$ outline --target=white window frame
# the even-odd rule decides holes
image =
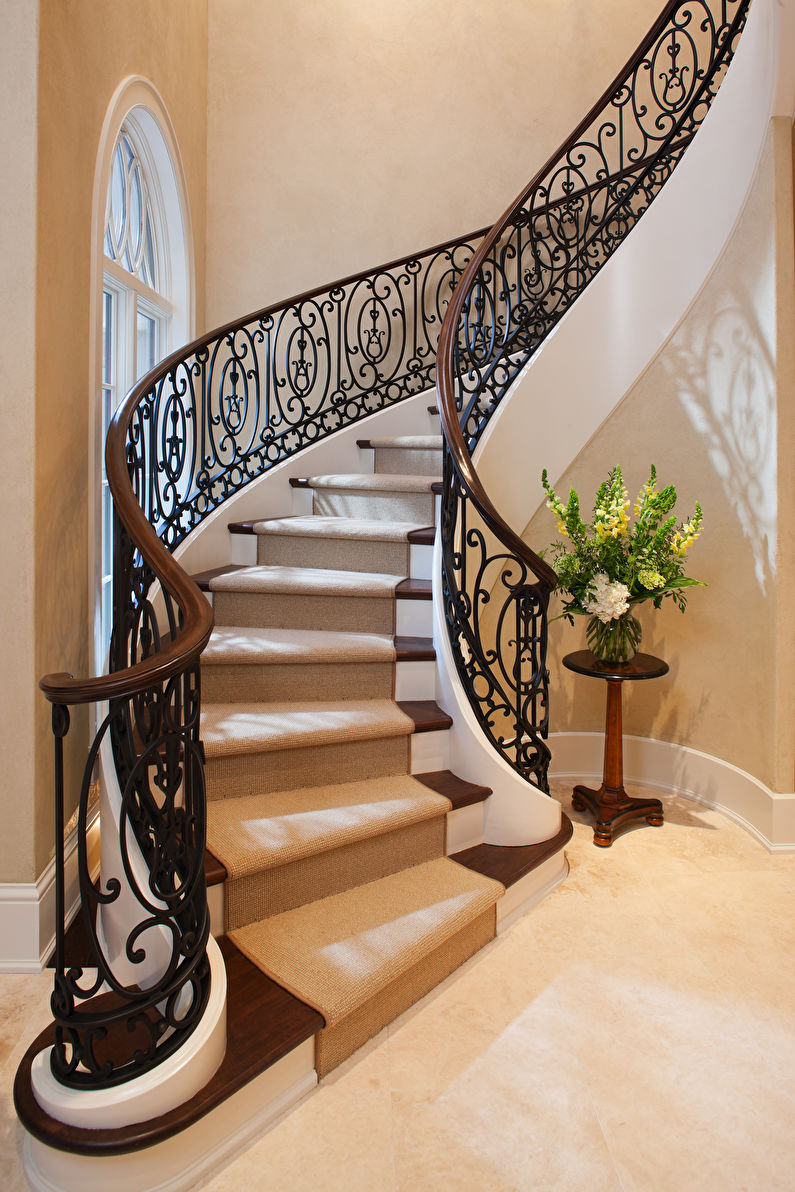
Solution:
[[[130,76],[119,85],[108,107],[100,139],[95,172],[92,212],[92,266],[89,443],[89,514],[88,523],[89,593],[89,640],[93,674],[107,669],[106,645],[101,624],[102,594],[102,497],[104,466],[103,417],[103,361],[102,320],[105,288],[113,292],[133,346],[138,309],[157,319],[162,338],[158,352],[159,359],[195,337],[193,242],[185,176],[173,127],[163,101],[155,87],[142,76]],[[149,197],[160,232],[154,234],[160,294],[105,255],[106,204],[116,142],[123,125],[131,129],[133,142],[149,180]],[[124,360],[127,375],[134,378],[135,361]],[[166,240],[169,252],[160,254],[159,240]],[[116,391],[117,404],[126,394]]]

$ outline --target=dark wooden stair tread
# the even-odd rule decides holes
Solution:
[[[201,591],[207,592],[211,590],[210,585],[211,580],[222,575],[242,570],[246,568],[246,564],[229,564],[222,566],[208,569],[202,572],[194,573],[191,577]]]
[[[412,700],[410,701],[396,701],[399,708],[414,721],[414,733],[420,733],[451,728],[453,723],[452,718],[440,708],[434,700]]]
[[[396,586],[395,593],[396,598],[401,599],[432,600],[432,580],[409,578],[403,580]]]
[[[571,820],[563,813],[561,827],[556,836],[532,845],[516,846],[501,846],[489,844],[481,844],[451,855],[450,859],[483,875],[494,879],[509,887],[562,849],[572,836],[573,828]]]
[[[397,661],[429,661],[435,659],[436,654],[432,638],[413,636],[395,636],[394,641]]]
[[[415,779],[431,789],[449,799],[455,810],[484,801],[493,793],[491,788],[469,782],[461,778],[449,769],[412,775]]]
[[[215,885],[223,883],[227,877],[227,871],[225,866],[208,850],[206,850],[204,864],[206,885],[209,887]]]
[[[226,966],[228,986],[227,1015],[227,1048],[224,1060],[212,1080],[190,1100],[156,1119],[115,1129],[88,1129],[67,1125],[52,1118],[40,1108],[33,1095],[30,1078],[31,1065],[36,1055],[54,1041],[54,1027],[50,1026],[38,1036],[26,1053],[18,1070],[14,1087],[15,1107],[25,1128],[44,1143],[61,1150],[88,1155],[125,1153],[163,1141],[198,1121],[249,1082],[326,1025],[322,1016],[269,978],[243,956],[231,941],[222,936],[218,941]]]

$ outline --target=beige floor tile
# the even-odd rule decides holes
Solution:
[[[328,1079],[300,1106],[207,1184],[208,1192],[283,1189],[287,1192],[577,1192],[790,1192],[795,1157],[795,856],[771,856],[750,835],[718,813],[685,799],[669,798],[662,830],[641,825],[620,835],[608,851],[593,847],[591,817],[572,815],[576,831],[567,850],[572,873],[564,884]],[[29,1043],[47,1022],[51,974],[32,977],[0,976],[0,1187],[6,1192],[26,1192],[21,1160],[22,1132],[14,1116],[10,1092],[16,1067]],[[570,787],[563,787],[564,808],[570,808]]]
[[[52,970],[41,974],[0,974],[0,1071],[4,1068],[22,1039],[26,1040],[26,1047],[49,1022],[49,1000],[52,990]]]
[[[525,1009],[500,1029],[486,1030],[481,1019],[468,1029],[464,1013],[436,1024],[431,1037],[406,1040],[406,1032],[389,1037],[392,1070],[401,1074],[400,1089],[393,1093],[396,1188],[409,1192],[438,1190],[506,1192],[555,1190],[619,1192],[620,1185],[579,1065],[568,1044],[565,1027],[553,997],[545,990],[529,998]],[[411,1079],[407,1073],[401,1051],[411,1050]],[[455,1063],[446,1062],[449,1054],[457,1056]]]
[[[383,1044],[370,1050],[361,1062],[351,1064],[339,1078],[325,1082],[302,1104],[206,1185],[206,1192],[229,1192],[244,1189],[248,1192],[360,1192],[393,1192],[392,1131],[389,1095],[388,1055],[385,1038]]]

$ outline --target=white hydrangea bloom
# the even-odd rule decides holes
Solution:
[[[619,581],[610,582],[606,573],[598,573],[594,580],[595,599],[585,602],[585,607],[588,612],[597,616],[602,622],[606,623],[623,615],[629,609],[629,588]]]

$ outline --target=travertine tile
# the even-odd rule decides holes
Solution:
[[[49,1021],[49,999],[52,992],[52,970],[39,974],[3,974],[0,978],[0,1071],[6,1066],[12,1053],[19,1045],[22,1038],[26,1040],[26,1048]]]
[[[208,1192],[284,1189],[288,1192],[533,1192],[681,1192],[698,1187],[713,1192],[790,1192],[795,1159],[795,856],[771,856],[750,835],[715,811],[680,798],[666,798],[666,825],[657,831],[642,824],[620,835],[610,850],[594,848],[590,816],[572,815],[576,832],[567,850],[572,873],[563,885],[321,1084],[318,1090],[207,1184]],[[14,1073],[24,1050],[47,1022],[51,974],[32,977],[0,976],[0,1188],[26,1192],[21,1156],[22,1132],[14,1116],[11,1095]],[[570,787],[562,787],[561,801],[570,808]]]
[[[309,1098],[206,1185],[207,1192],[231,1192],[236,1189],[301,1192],[393,1192],[392,1129],[389,1095],[388,1055],[385,1043],[373,1049],[360,1062],[351,1064],[339,1079],[322,1084]]]
[[[620,1184],[577,1060],[569,1047],[565,1026],[553,996],[543,989],[535,995],[530,990],[525,1008],[509,1021],[491,1026],[480,1016],[467,1025],[467,1012],[476,1006],[459,1004],[457,1013],[415,1029],[390,1036],[389,1047],[393,1073],[393,1104],[396,1188],[410,1192],[438,1190],[508,1192],[516,1189],[620,1192]]]

